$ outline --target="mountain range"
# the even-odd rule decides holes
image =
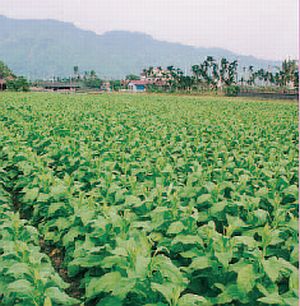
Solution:
[[[101,78],[122,78],[130,73],[139,74],[143,68],[151,66],[161,66],[165,67],[171,65],[187,70],[194,64],[200,63],[206,56],[210,55],[218,59],[225,57],[230,60],[238,59],[240,67],[247,67],[251,65],[258,68],[266,68],[270,66],[277,66],[281,63],[276,61],[259,59],[252,56],[240,55],[221,48],[203,48],[156,40],[149,35],[137,32],[119,31],[112,31],[99,35],[91,31],[81,29],[70,23],[53,20],[30,20],[12,19],[0,15],[0,60],[4,61],[16,74],[23,75],[31,79],[43,79],[55,76],[65,77],[73,74],[73,67],[78,65],[81,72],[95,70]]]

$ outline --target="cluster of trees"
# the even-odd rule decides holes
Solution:
[[[239,72],[238,67],[238,62],[235,60],[231,62],[224,58],[217,62],[212,56],[208,56],[203,62],[192,66],[189,74],[183,72],[182,69],[171,66],[164,70],[160,67],[155,68],[151,67],[143,70],[143,74],[146,78],[155,79],[152,85],[155,89],[155,83],[161,84],[159,86],[170,91],[175,90],[180,90],[187,91],[196,90],[200,91],[207,90],[227,90],[231,91],[233,87],[242,86],[271,86],[281,88],[286,87],[298,89],[299,83],[299,74],[296,60],[287,60],[283,61],[282,66],[272,70],[259,69],[255,71],[253,66],[243,67]]]
[[[93,70],[89,71],[85,71],[81,73],[78,66],[74,66],[73,69],[73,76],[62,78],[53,76],[52,81],[54,82],[65,83],[69,84],[70,83],[74,83],[78,84],[83,88],[89,88],[93,89],[97,88],[99,89],[103,82],[97,75],[97,73]]]
[[[288,87],[286,86],[294,87],[296,90],[299,86],[299,73],[297,63],[295,60],[286,60],[282,62],[281,67],[277,67],[277,71],[273,72],[267,71],[263,69],[260,69],[256,71],[253,70],[253,66],[250,66],[249,69],[250,74],[248,80],[245,80],[243,76],[241,79],[241,83],[242,85],[245,83],[249,85],[254,85],[258,83],[261,85],[267,86]]]
[[[29,91],[29,83],[25,77],[21,76],[16,76],[8,66],[2,61],[0,61],[0,79],[1,79],[5,80],[7,89],[9,90],[16,91]]]
[[[30,85],[28,81],[25,77],[21,76],[18,76],[13,79],[11,79],[7,80],[7,89],[13,91],[25,91],[25,92],[29,91],[30,87]]]
[[[163,82],[164,86],[171,90],[208,90],[206,89],[214,90],[235,84],[238,82],[237,72],[238,62],[236,61],[230,62],[224,58],[222,58],[219,64],[212,56],[208,56],[202,63],[192,66],[190,74],[184,73],[182,69],[172,66],[168,66],[166,70],[163,70],[160,66],[154,70],[153,66],[143,70],[143,73],[146,78],[153,78],[157,81],[153,85],[158,82],[159,83]]]
[[[0,61],[0,79],[5,79],[11,76],[15,77],[15,75],[13,73],[6,64],[2,61]]]

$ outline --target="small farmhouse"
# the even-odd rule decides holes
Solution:
[[[134,81],[130,81],[130,84],[129,82],[128,87],[129,91],[134,92],[145,92],[147,88],[148,82],[149,81],[143,80],[132,80]]]
[[[0,79],[0,91],[4,91],[6,88],[6,81],[4,79]]]

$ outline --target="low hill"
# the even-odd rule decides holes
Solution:
[[[80,29],[69,23],[52,20],[19,20],[0,16],[0,57],[15,73],[24,75],[32,79],[41,78],[48,78],[54,76],[68,76],[73,74],[73,66],[78,65],[81,72],[88,70],[95,70],[99,76],[107,78],[121,78],[130,73],[138,74],[143,68],[151,66],[164,66],[173,65],[183,69],[187,69],[203,60],[208,54],[216,58],[225,57],[230,60],[239,59],[240,67],[252,65],[256,67],[266,68],[271,65],[278,65],[278,62],[262,60],[251,56],[242,56],[221,48],[200,48],[156,40],[147,34],[123,31],[114,31],[99,35],[93,32]]]

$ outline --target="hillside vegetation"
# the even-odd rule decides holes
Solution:
[[[94,69],[101,78],[107,78],[120,79],[131,73],[139,74],[143,68],[151,66],[166,66],[173,65],[184,69],[203,60],[208,54],[218,59],[224,57],[231,61],[239,59],[240,67],[253,65],[254,67],[265,68],[269,66],[280,65],[279,62],[262,60],[249,56],[242,56],[224,49],[212,48],[196,48],[180,44],[159,41],[146,34],[121,31],[108,32],[102,35],[80,29],[69,23],[51,20],[17,20],[0,16],[0,59],[7,63],[17,74],[23,75],[33,80],[40,78],[50,78],[54,76],[65,77],[72,75],[74,65],[78,65],[83,71],[89,71]]]

